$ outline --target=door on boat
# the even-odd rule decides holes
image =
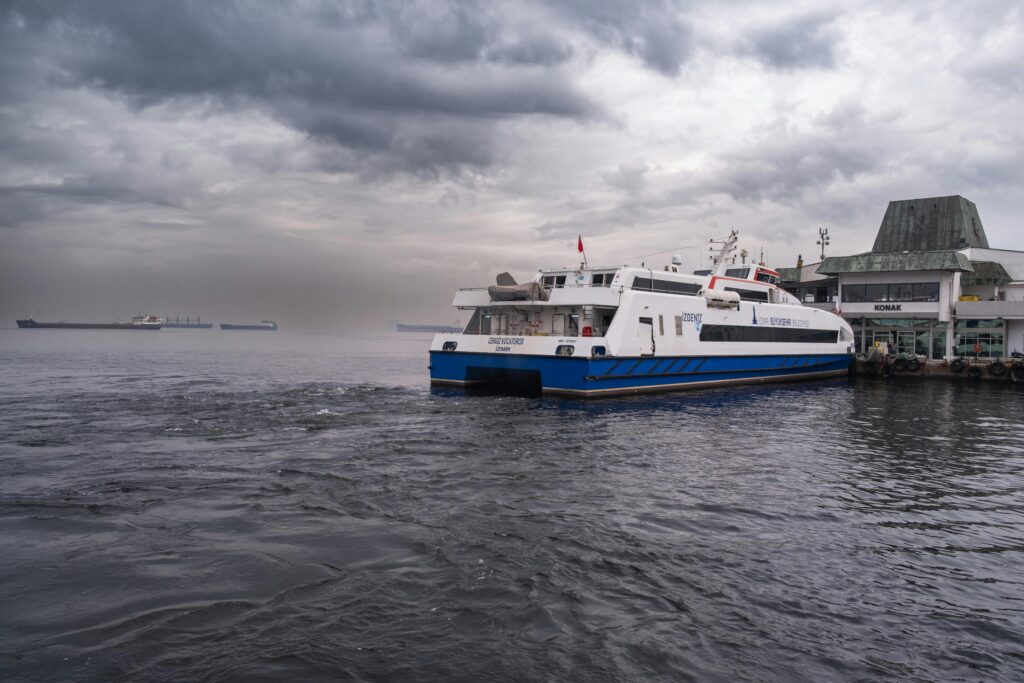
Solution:
[[[649,317],[640,317],[637,329],[638,340],[640,348],[641,355],[654,355],[654,332],[653,319]]]

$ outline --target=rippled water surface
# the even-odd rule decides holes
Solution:
[[[35,680],[353,679],[376,680],[1024,680],[1024,392],[1012,386],[924,381],[830,381],[585,402],[527,397],[479,396],[428,389],[425,335],[345,336],[176,330],[153,332],[0,330],[0,672],[5,678]]]

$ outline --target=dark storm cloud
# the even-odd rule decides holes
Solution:
[[[835,14],[820,12],[790,19],[770,27],[752,32],[747,38],[746,51],[774,68],[783,69],[816,67],[821,68],[832,68],[836,62],[835,54],[838,35],[832,24],[836,18]]]
[[[212,100],[227,109],[260,108],[292,128],[359,153],[351,163],[365,173],[367,162],[382,169],[432,173],[493,163],[493,143],[470,122],[485,122],[492,127],[513,116],[547,116],[581,120],[602,117],[602,112],[560,71],[539,71],[528,67],[561,63],[572,53],[566,45],[543,33],[504,37],[502,21],[482,3],[316,4],[306,13],[288,12],[291,6],[241,3],[132,2],[128,3],[16,3],[4,13],[4,36],[10,39],[4,53],[21,62],[34,61],[48,66],[46,77],[68,88],[93,88],[123,96],[141,109],[172,99]],[[4,78],[16,84],[20,77],[7,67]]]

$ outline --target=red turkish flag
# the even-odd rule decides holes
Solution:
[[[579,253],[583,253],[584,249],[581,236],[578,235],[578,251]]]

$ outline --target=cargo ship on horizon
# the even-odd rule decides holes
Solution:
[[[212,329],[213,323],[202,323],[198,315],[194,320],[187,316],[185,321],[181,321],[177,315],[173,320],[168,315],[164,320],[163,327],[168,328],[207,329]]]
[[[220,324],[220,329],[226,331],[276,331],[279,326],[273,321],[265,320],[257,324],[228,324],[224,323]]]
[[[161,329],[163,322],[159,317],[153,315],[145,316],[140,315],[133,317],[130,322],[115,321],[108,323],[80,323],[60,321],[56,322],[38,322],[31,316],[25,319],[15,320],[20,329],[83,329],[106,330],[157,330]]]

